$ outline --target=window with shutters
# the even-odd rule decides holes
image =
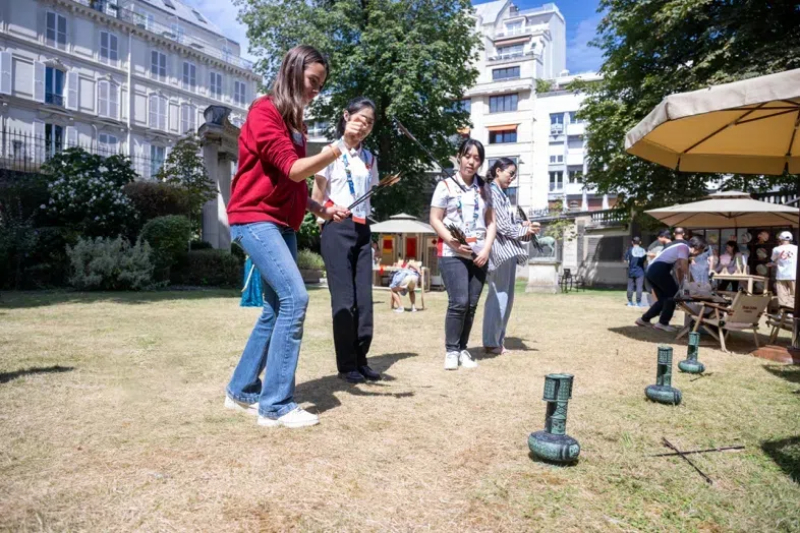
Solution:
[[[166,131],[167,127],[167,101],[166,97],[155,94],[152,94],[149,99],[149,127]]]
[[[45,126],[45,140],[46,156],[51,157],[62,150],[64,145],[64,130],[62,126],[48,123]]]
[[[66,50],[67,34],[67,22],[65,17],[56,13],[48,11],[46,15],[46,44],[61,50]]]
[[[214,72],[210,72],[209,77],[209,92],[211,97],[221,100],[222,98],[222,75],[218,73]]]
[[[188,62],[183,62],[182,89],[194,91],[196,88],[196,65],[192,63]]]
[[[101,32],[100,37],[100,61],[103,63],[114,66],[118,66],[118,39],[116,35],[106,32]]]
[[[239,105],[244,106],[246,103],[246,87],[244,83],[236,80],[234,87],[234,102]]]
[[[119,141],[117,137],[106,133],[100,133],[98,136],[98,149],[101,155],[108,156],[119,154]]]
[[[151,178],[155,178],[158,173],[163,165],[165,158],[166,152],[166,148],[162,146],[151,145],[150,149],[150,174]]]
[[[151,77],[152,77],[161,81],[166,81],[167,73],[167,60],[165,54],[154,50],[155,51],[151,51]]]
[[[45,103],[60,106],[64,106],[64,82],[65,74],[62,70],[51,67],[47,67],[45,71]]]
[[[118,119],[119,115],[119,88],[117,84],[102,79],[98,84],[98,114],[101,116],[114,119]]]
[[[196,111],[194,106],[189,104],[182,104],[181,109],[181,134],[190,133],[194,133],[196,129]]]

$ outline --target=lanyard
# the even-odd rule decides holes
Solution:
[[[474,186],[470,187],[473,191],[474,202],[473,211],[473,215],[472,220],[470,225],[466,225],[463,215],[462,196],[463,198],[464,192],[458,196],[457,211],[461,220],[462,225],[469,231],[473,231],[476,227],[479,214],[479,205],[478,192]]]
[[[348,185],[350,194],[352,195],[354,200],[356,198],[355,195],[356,195],[354,183],[353,181],[348,158],[346,153],[342,153],[346,178]]]

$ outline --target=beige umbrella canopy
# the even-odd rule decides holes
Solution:
[[[656,108],[626,135],[625,146],[629,153],[679,171],[779,175],[787,169],[789,173],[800,173],[800,68],[779,73],[666,97]]]
[[[645,212],[669,226],[682,226],[699,229],[710,228],[744,228],[782,226],[798,226],[800,209],[778,204],[773,204],[752,199],[748,194],[737,191],[728,191],[710,195],[707,199],[699,201],[650,210]]]

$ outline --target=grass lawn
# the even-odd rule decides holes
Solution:
[[[518,295],[509,329],[511,354],[479,359],[479,369],[444,372],[443,323],[447,297],[439,292],[426,296],[427,310],[414,314],[391,314],[386,292],[375,292],[376,330],[370,362],[388,378],[379,384],[351,386],[336,378],[328,292],[313,290],[297,378],[297,401],[321,416],[322,425],[301,430],[259,428],[252,417],[223,410],[224,389],[259,310],[239,308],[236,291],[80,294],[74,293],[4,293],[0,305],[0,530],[26,531],[536,531],[800,531],[800,369],[702,346],[699,357],[708,367],[704,378],[674,373],[673,384],[683,391],[684,404],[671,407],[646,402],[642,389],[655,381],[656,345],[670,342],[675,348],[675,362],[685,357],[685,341],[676,344],[669,334],[634,327],[637,310],[624,307],[624,292],[571,293],[566,295]],[[544,427],[543,375],[559,371],[576,374],[567,430],[583,446],[577,466],[559,467],[531,460],[526,435]],[[662,436],[685,449],[745,444],[745,451],[690,456],[715,482],[709,485],[681,459],[648,457],[664,451]],[[751,348],[749,334],[739,334],[729,347],[741,353]],[[480,347],[482,314],[479,310],[471,345]]]

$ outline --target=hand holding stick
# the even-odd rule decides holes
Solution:
[[[473,258],[477,257],[468,242],[466,236],[460,228],[453,223],[445,225],[446,229],[450,232],[451,236],[458,242],[460,246],[458,250],[466,253],[470,253]]]
[[[402,172],[397,174],[391,175],[384,178],[374,187],[353,202],[347,209],[350,210],[367,200],[373,193],[383,188],[392,186],[399,182],[402,176]]]

